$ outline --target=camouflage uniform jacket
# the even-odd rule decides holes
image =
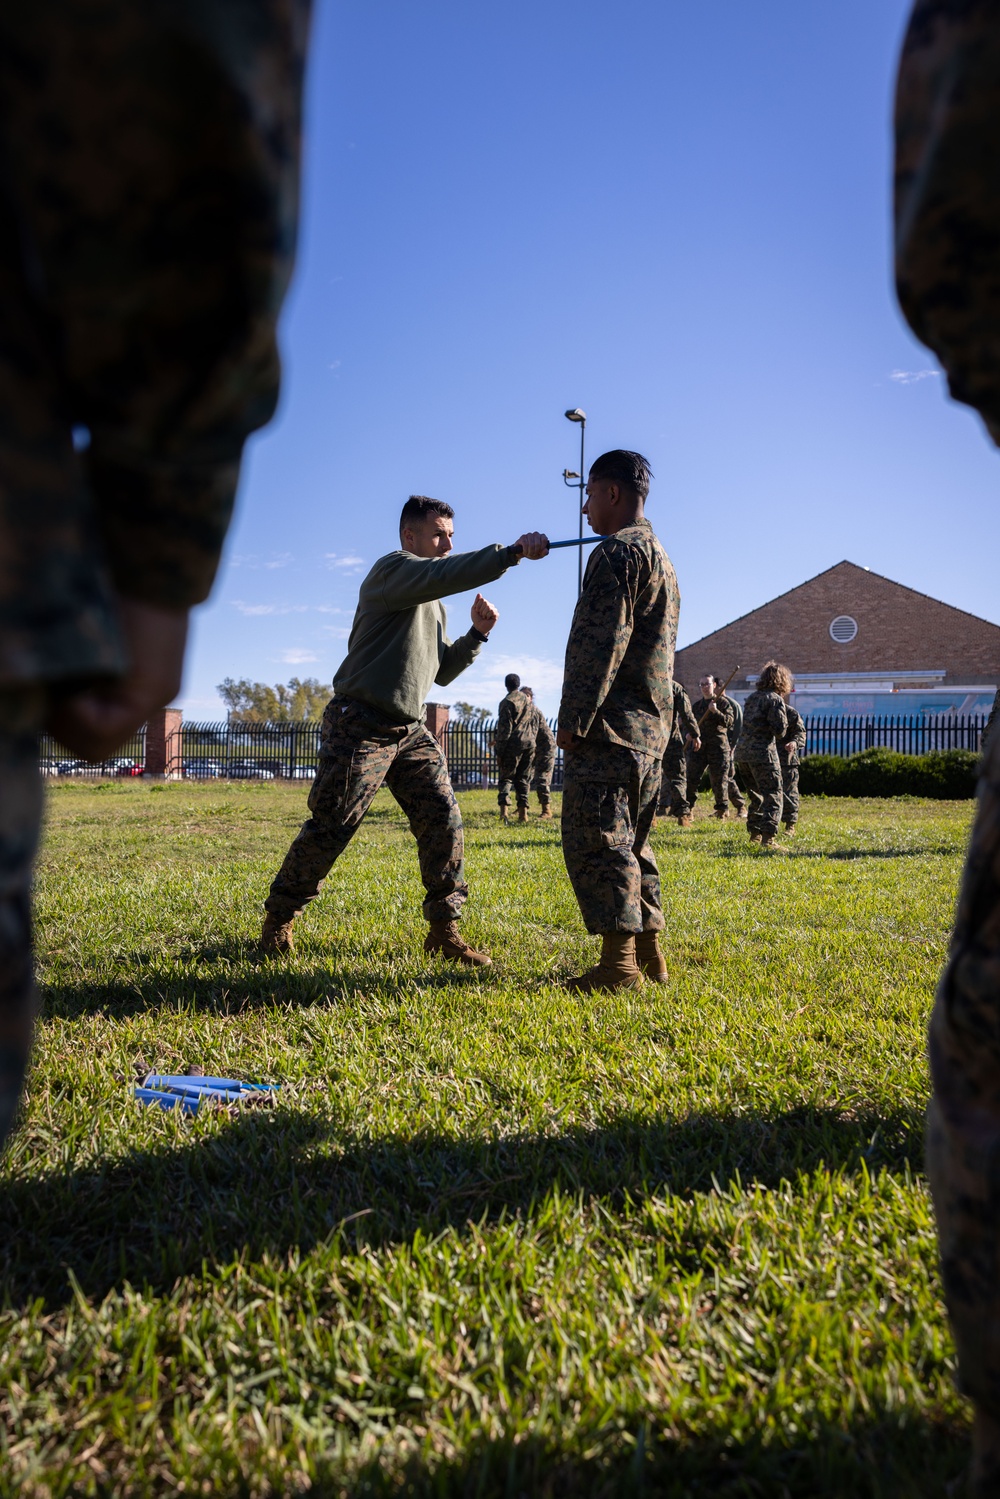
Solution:
[[[537,758],[544,763],[554,762],[556,747],[555,737],[548,723],[537,706],[533,706],[532,724]]]
[[[730,743],[730,734],[734,721],[734,706],[730,700],[724,697],[717,699],[713,697],[709,699],[702,698],[693,704],[693,713],[698,725],[698,735],[704,744],[719,744],[728,747]]]
[[[783,737],[778,739],[777,744],[779,758],[783,765],[797,764],[806,742],[806,731],[804,721],[796,708],[786,703],[787,728]],[[794,747],[790,750],[786,750],[785,745],[794,739]]]
[[[720,701],[727,703],[733,709],[733,722],[728,731],[730,747],[734,749],[742,730],[743,716],[743,709],[735,700],[723,695]]]
[[[532,748],[535,741],[535,725],[534,718],[536,711],[530,699],[519,690],[515,689],[508,693],[499,705],[497,726],[495,734],[495,748],[499,752],[507,748],[518,750]]]
[[[0,254],[0,684],[117,674],[124,666],[115,595],[182,611],[207,598],[232,510],[244,440],[273,415],[280,380],[275,325],[292,264],[296,235],[300,105],[308,0],[178,0],[168,5],[132,5],[6,5],[0,13],[0,212],[4,225]],[[71,426],[86,428],[90,444],[74,452]]]
[[[687,736],[699,738],[699,727],[693,713],[691,702],[681,682],[673,681],[673,716],[670,740],[682,746]]]
[[[568,638],[559,728],[589,740],[619,745],[660,757],[670,736],[673,704],[672,673],[680,597],[674,569],[647,519],[641,518],[598,545],[591,552]]]
[[[995,696],[988,718],[981,737],[980,750],[984,756],[991,737],[995,729],[995,725],[1000,709],[1000,689]]]
[[[737,762],[753,763],[770,759],[774,753],[774,744],[788,738],[788,724],[785,702],[779,694],[757,690],[750,695],[744,706],[743,728],[735,752]]]

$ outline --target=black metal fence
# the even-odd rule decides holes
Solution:
[[[237,779],[241,780],[312,779],[317,764],[320,727],[315,723],[185,723],[170,747],[169,774],[195,779]],[[814,716],[805,719],[807,735],[805,754],[853,754],[879,745],[910,754],[957,748],[978,751],[987,715],[943,716],[928,717]],[[450,720],[442,741],[456,790],[497,786],[497,771],[493,740],[497,722],[491,719],[478,722]],[[43,773],[50,776],[81,776],[95,779],[142,774],[145,763],[145,730],[141,730],[107,761],[93,765],[71,756],[49,736],[43,736],[40,754]],[[563,786],[562,752],[557,750],[553,786],[557,791]]]

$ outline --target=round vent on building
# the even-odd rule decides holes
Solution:
[[[858,626],[856,621],[852,616],[843,615],[835,617],[829,627],[830,636],[837,643],[847,643],[853,640],[858,632]]]

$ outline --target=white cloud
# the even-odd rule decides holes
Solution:
[[[316,606],[316,612],[324,614],[341,615],[346,612],[340,607],[325,605]]]
[[[889,378],[895,382],[904,385],[917,383],[928,378],[936,378],[940,377],[940,371],[935,369],[925,369],[914,371],[896,369],[890,372]]]
[[[516,672],[525,683],[534,689],[535,699],[546,718],[553,718],[557,711],[562,688],[563,664],[550,659],[523,655],[493,654],[489,646],[485,646],[474,664],[445,689],[433,688],[431,700],[467,701],[495,712],[500,699],[505,695],[504,678],[510,672]]]
[[[322,627],[322,634],[334,639],[344,640],[349,638],[351,632],[349,628],[344,626],[326,626]]]
[[[303,613],[308,611],[308,605],[273,604],[263,603],[252,604],[241,600],[233,600],[231,605],[245,616],[264,616],[283,615],[293,613]]]
[[[291,564],[294,561],[293,554],[287,553],[282,553],[278,554],[272,554],[272,558],[263,565],[270,570],[283,568]]]
[[[358,570],[366,564],[362,557],[353,554],[339,555],[335,553],[327,553],[325,559],[328,567],[332,569]]]
[[[279,659],[284,665],[297,666],[315,662],[320,659],[318,655],[311,651],[299,648],[291,648],[282,652]]]

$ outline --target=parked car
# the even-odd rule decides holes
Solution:
[[[134,759],[123,757],[116,757],[103,762],[100,768],[100,774],[115,776],[130,776],[142,773],[142,768],[136,766]]]
[[[182,772],[185,777],[199,779],[215,779],[223,776],[225,772],[221,763],[217,760],[206,757],[194,757],[182,762]]]
[[[230,779],[249,780],[274,780],[275,776],[273,771],[263,769],[252,760],[240,760],[231,763],[227,773]]]
[[[71,775],[79,773],[87,768],[84,761],[77,759],[65,759],[57,762],[56,773],[60,775]]]
[[[297,764],[291,768],[290,778],[297,780],[313,780],[317,771],[315,765],[301,764]]]

